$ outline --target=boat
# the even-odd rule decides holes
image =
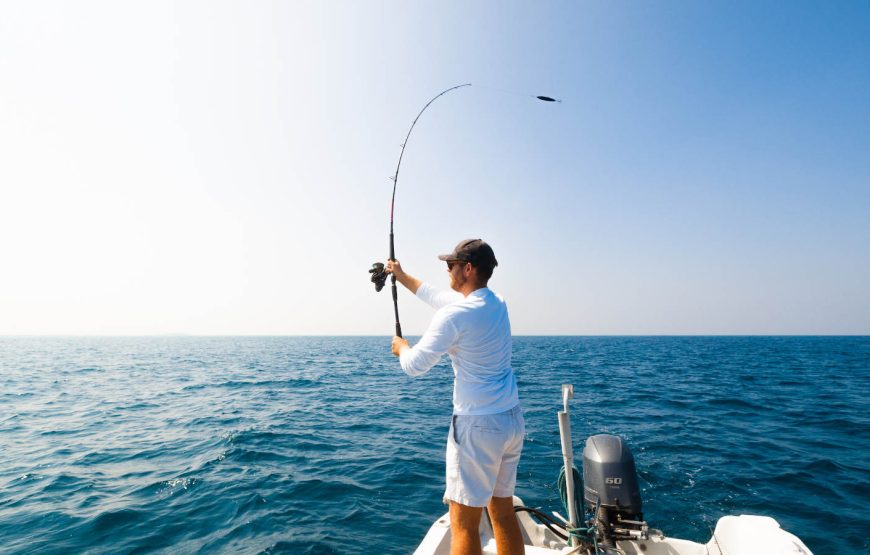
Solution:
[[[559,487],[567,516],[554,511],[551,516],[538,509],[526,507],[518,496],[512,498],[523,538],[526,555],[812,555],[810,549],[795,535],[781,528],[776,520],[768,516],[750,515],[724,516],[719,519],[709,541],[702,543],[667,536],[661,531],[650,527],[643,517],[641,496],[633,456],[626,442],[619,435],[597,434],[587,438],[583,451],[582,474],[575,468],[570,428],[569,401],[573,396],[573,385],[562,384],[563,410],[557,412],[564,466],[559,479]],[[435,521],[415,551],[415,555],[450,555],[450,513],[446,513]],[[482,553],[492,555],[497,553],[493,529],[485,508],[479,528]]]

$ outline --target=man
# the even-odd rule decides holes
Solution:
[[[492,247],[480,239],[469,239],[459,243],[451,254],[438,257],[447,263],[452,292],[440,291],[406,273],[397,260],[388,261],[387,271],[419,298],[437,310],[427,331],[413,348],[403,338],[393,337],[392,352],[399,357],[403,371],[411,376],[419,376],[433,367],[445,353],[450,356],[454,372],[453,414],[447,445],[445,502],[449,502],[453,555],[481,553],[478,529],[483,507],[487,507],[492,523],[499,555],[524,554],[523,541],[512,503],[524,433],[524,422],[519,403],[516,378],[511,365],[511,335],[507,308],[504,300],[486,286],[497,263]]]

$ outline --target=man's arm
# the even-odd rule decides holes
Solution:
[[[415,294],[422,283],[422,281],[408,274],[403,270],[399,261],[397,260],[387,260],[386,272],[393,274],[399,282],[414,294]]]
[[[435,365],[455,341],[459,332],[444,312],[439,311],[435,316],[428,329],[417,344],[413,348],[409,347],[408,342],[402,338],[394,337],[392,345],[393,354],[399,357],[402,370],[410,376],[414,377],[424,374]]]
[[[463,295],[453,291],[442,291],[404,272],[399,261],[395,260],[387,260],[387,272],[395,275],[396,279],[416,296],[437,310],[447,305],[462,299]]]

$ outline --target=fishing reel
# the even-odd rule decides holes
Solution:
[[[388,275],[384,264],[376,261],[368,272],[371,273],[371,282],[374,283],[376,292],[380,292],[385,285]]]

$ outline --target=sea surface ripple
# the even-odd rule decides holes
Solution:
[[[443,454],[451,410],[452,373],[446,358],[428,374],[415,380],[404,375],[389,352],[389,337],[244,337],[52,338],[0,337],[0,553],[411,553],[434,520],[443,513]],[[574,383],[576,395],[572,405],[575,452],[579,459],[586,436],[603,432],[622,435],[635,453],[647,521],[669,535],[706,543],[718,517],[731,514],[769,514],[817,553],[870,553],[870,337],[516,337],[513,356],[528,430],[516,491],[528,506],[562,511],[555,481],[561,462],[556,414],[560,406],[560,383]]]

